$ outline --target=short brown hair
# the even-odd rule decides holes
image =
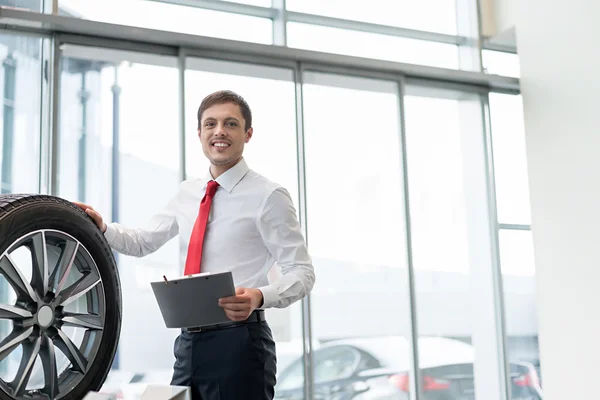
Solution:
[[[198,120],[198,129],[201,129],[201,122],[204,111],[214,105],[228,103],[233,103],[239,106],[243,117],[245,121],[245,131],[248,131],[252,126],[252,114],[249,106],[243,97],[232,91],[228,90],[221,90],[208,95],[203,100],[198,110],[197,116]]]

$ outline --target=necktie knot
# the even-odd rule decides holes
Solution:
[[[215,194],[219,185],[216,181],[212,180],[208,182],[206,190],[206,196],[213,197]]]

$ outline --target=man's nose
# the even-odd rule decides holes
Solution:
[[[225,130],[224,125],[220,124],[219,124],[217,129],[215,133],[216,136],[224,136],[225,134]]]

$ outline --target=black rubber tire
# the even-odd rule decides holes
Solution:
[[[97,265],[102,281],[106,301],[105,324],[99,350],[81,382],[67,393],[60,393],[58,399],[63,400],[81,400],[91,391],[98,391],[106,379],[116,353],[121,328],[122,308],[121,286],[117,266],[111,249],[101,231],[84,211],[70,202],[54,196],[21,194],[0,195],[0,255],[19,238],[36,230],[45,229],[59,230],[73,236],[86,248]],[[0,399],[13,400],[11,396],[0,390]]]

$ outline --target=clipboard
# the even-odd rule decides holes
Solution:
[[[170,280],[166,279],[150,283],[152,288],[164,321],[167,328],[184,328],[208,326],[228,322],[232,322],[218,303],[221,297],[235,296],[235,288],[232,273],[228,271],[219,273],[203,273],[186,276]]]

